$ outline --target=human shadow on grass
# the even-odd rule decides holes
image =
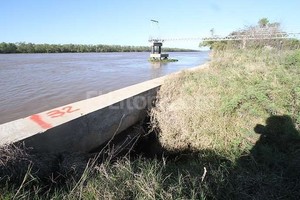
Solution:
[[[162,148],[158,141],[157,135],[150,135],[149,145],[142,145],[141,148],[148,146],[150,149],[146,151],[146,155],[170,159],[166,171],[172,172],[176,171],[186,175],[197,183],[202,191],[208,199],[300,199],[300,134],[295,126],[295,122],[289,115],[282,115],[278,116],[274,115],[266,119],[266,125],[257,124],[254,128],[253,131],[261,136],[250,150],[245,152],[235,161],[229,161],[222,153],[211,150],[198,150],[188,149],[177,152],[168,151]],[[207,172],[206,177],[202,181],[205,166]],[[187,181],[187,187],[191,187],[191,181]],[[153,149],[160,150],[153,155]]]
[[[291,117],[287,115],[283,115],[281,116],[270,116],[266,121],[266,125],[257,124],[254,128],[255,133],[260,134],[259,139],[250,151],[251,153],[238,159],[235,169],[231,172],[231,182],[233,182],[236,189],[235,196],[238,199],[300,199],[300,135],[295,126],[295,124]]]

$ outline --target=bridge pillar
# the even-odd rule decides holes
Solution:
[[[246,39],[244,37],[242,40],[242,49],[245,49],[246,47]]]

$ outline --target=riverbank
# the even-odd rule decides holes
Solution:
[[[97,53],[108,52],[150,52],[150,47],[146,46],[137,46],[111,45],[99,44],[95,45],[79,44],[38,44],[21,42],[17,43],[8,43],[2,42],[0,45],[0,54],[17,53],[85,53],[89,52],[89,53],[93,52]],[[173,52],[196,52],[197,50],[177,48],[164,48],[164,51]]]
[[[175,152],[193,151],[202,159],[194,158],[193,162],[199,162],[198,172],[203,173],[207,170],[206,181],[198,182],[199,198],[202,194],[209,199],[262,199],[299,198],[299,186],[300,175],[296,169],[300,166],[299,154],[300,146],[300,83],[299,79],[300,71],[300,51],[286,51],[259,49],[231,50],[215,52],[212,56],[212,60],[208,68],[202,71],[186,72],[176,76],[165,83],[161,88],[156,106],[152,111],[152,116],[154,123],[159,129],[159,140],[164,149]],[[209,160],[209,164],[203,164],[203,158]],[[189,166],[188,172],[194,172],[193,168]]]
[[[79,167],[72,168],[82,172],[80,178],[65,175],[63,180],[53,178],[45,185],[44,181],[37,177],[32,167],[22,167],[28,171],[26,178],[21,178],[19,184],[4,184],[0,190],[1,198],[32,198],[41,199],[45,198],[92,199],[242,199],[297,199],[300,195],[299,153],[300,145],[299,131],[300,119],[300,79],[300,53],[291,51],[261,50],[235,50],[217,53],[213,55],[208,67],[201,70],[185,71],[175,75],[164,83],[160,90],[155,107],[151,112],[151,127],[147,126],[148,122],[129,131],[138,133],[140,139],[133,143],[135,147],[129,147],[130,153],[125,153],[119,158],[114,157],[112,153],[107,154],[105,162],[98,162],[99,156],[93,156],[84,172]],[[6,169],[4,164],[20,164],[17,160],[18,154],[10,154],[5,157],[1,157],[2,169]],[[65,166],[77,166],[78,159],[63,159]],[[25,164],[31,163],[21,154],[22,159]],[[107,152],[116,152],[113,147]]]

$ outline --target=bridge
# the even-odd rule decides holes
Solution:
[[[263,33],[243,34],[238,34],[234,35],[222,36],[213,35],[209,37],[199,37],[179,38],[166,38],[150,37],[148,41],[151,42],[156,42],[175,41],[186,41],[190,40],[207,41],[212,41],[210,42],[217,41],[234,41],[253,40],[263,40],[282,39],[291,39],[295,38],[296,40],[300,36],[300,32],[289,32],[291,33],[283,32],[277,32],[273,33]]]
[[[275,23],[267,26],[256,26],[250,27],[244,30],[235,31],[230,34],[226,36],[220,36],[214,34],[214,29],[211,30],[211,36],[207,37],[200,37],[178,38],[163,38],[159,36],[160,34],[155,35],[157,36],[150,36],[148,40],[152,44],[150,58],[157,59],[162,59],[160,58],[167,59],[169,54],[163,54],[161,53],[163,42],[170,41],[189,41],[193,40],[205,42],[228,41],[242,41],[244,48],[248,40],[255,40],[259,41],[262,40],[266,40],[295,39],[299,39],[300,32],[284,32],[280,30],[279,24]],[[151,20],[152,28],[156,28],[159,34],[159,22],[156,20]]]

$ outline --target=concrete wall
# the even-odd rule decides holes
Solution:
[[[0,125],[0,146],[11,143],[22,142],[38,151],[49,152],[76,151],[87,152],[94,149],[108,140],[115,134],[117,134],[146,117],[146,109],[150,107],[156,96],[157,91],[162,83],[165,77],[162,77],[124,88],[99,96],[60,107],[7,123]]]

